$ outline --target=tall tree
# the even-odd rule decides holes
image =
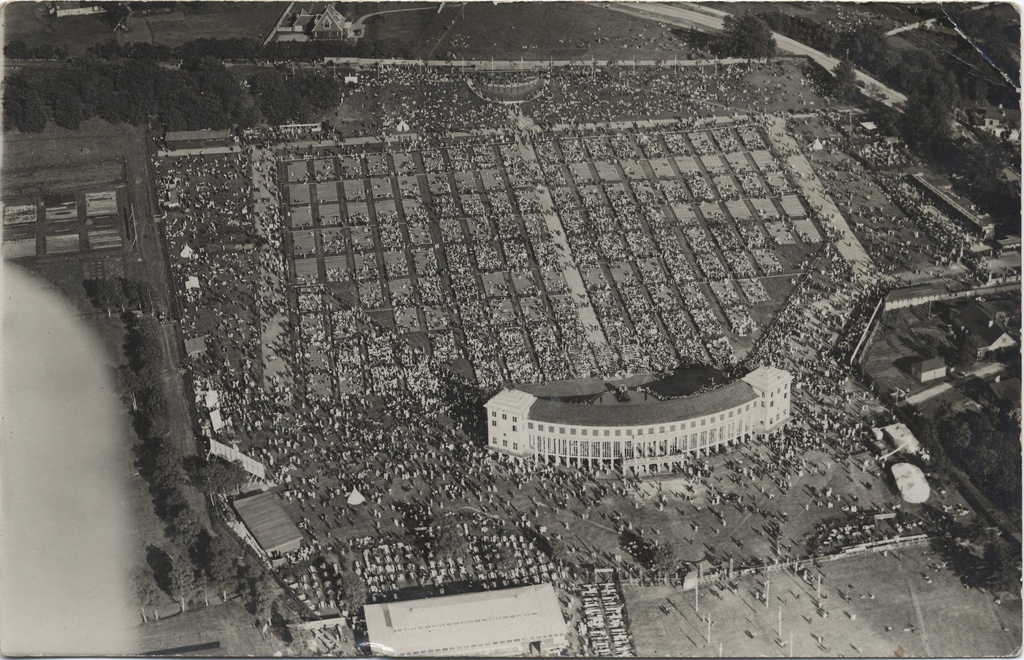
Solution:
[[[849,60],[844,59],[840,61],[833,72],[834,77],[833,84],[833,94],[840,100],[847,101],[851,100],[855,97],[857,89],[856,84],[856,73],[853,63]]]
[[[113,310],[119,308],[123,303],[123,297],[120,284],[117,280],[110,278],[100,278],[96,279],[84,280],[83,285],[86,292],[94,306],[105,311],[110,318]]]
[[[212,584],[216,586],[221,594],[222,600],[226,601],[228,594],[236,589],[238,584],[238,566],[236,560],[238,549],[225,537],[219,535],[210,538],[208,555],[206,561],[205,567]]]
[[[725,27],[725,40],[727,49],[733,56],[745,58],[749,60],[762,59],[768,60],[776,54],[777,45],[769,25],[750,11],[746,11],[738,16],[727,16],[724,21]]]
[[[151,609],[155,619],[159,619],[159,613],[156,606],[159,601],[159,590],[155,582],[151,571],[141,567],[137,567],[132,574],[132,584],[136,600],[139,607],[144,622],[148,622],[147,609]]]
[[[352,573],[345,571],[340,575],[344,601],[346,607],[351,615],[358,611],[366,603],[367,587],[364,581],[358,576]]]
[[[670,576],[675,573],[678,568],[678,562],[674,547],[668,543],[660,543],[653,549],[652,566],[659,576],[665,578]]]
[[[190,598],[194,593],[196,588],[196,579],[193,567],[188,559],[183,555],[178,555],[173,558],[173,562],[170,573],[171,583],[171,595],[179,601],[182,613],[186,611],[186,600]]]

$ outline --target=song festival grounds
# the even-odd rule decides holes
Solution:
[[[420,558],[400,573],[385,572],[409,527],[449,512],[486,535],[539,529],[546,543],[528,536],[514,551],[534,571],[521,574],[482,549],[471,581],[507,586],[542,574],[555,583],[570,621],[580,621],[578,587],[592,563],[618,568],[635,652],[644,655],[731,655],[928,654],[932,648],[966,655],[1009,652],[1020,618],[992,604],[992,595],[964,588],[925,546],[868,555],[809,566],[806,579],[792,570],[743,577],[740,571],[806,558],[811,537],[820,556],[836,520],[847,526],[844,541],[868,541],[921,526],[922,510],[904,503],[864,448],[860,417],[883,410],[830,357],[829,337],[842,331],[862,282],[843,294],[832,284],[852,273],[829,243],[839,232],[804,195],[816,174],[790,166],[795,144],[778,119],[739,117],[596,125],[589,129],[432,134],[427,144],[359,140],[260,145],[238,153],[168,157],[157,162],[163,191],[173,187],[182,205],[165,219],[174,283],[183,289],[183,335],[204,338],[209,352],[188,362],[196,390],[220,393],[196,402],[201,416],[217,410],[228,427],[214,430],[286,477],[280,488],[286,509],[314,544],[278,572],[305,616],[343,613],[342,605],[317,598],[303,574],[324,556],[340,572],[356,571],[369,585],[370,600],[396,590],[431,591],[444,582]],[[591,480],[571,470],[537,476],[493,464],[471,449],[473,430],[453,422],[450,378],[491,394],[502,384],[612,376],[636,378],[703,362],[729,372],[753,352],[779,352],[778,338],[762,339],[773,323],[783,330],[789,368],[803,372],[804,385],[794,392],[795,423],[787,438],[706,458],[683,473],[643,482],[602,474]],[[647,582],[634,548],[653,541],[673,544],[680,560],[723,576],[698,592]],[[438,459],[431,444],[397,436],[417,430],[446,444],[465,443],[466,465]],[[936,478],[932,488],[944,509],[966,519],[976,516],[953,487]],[[423,421],[392,405],[397,392],[438,414]],[[353,487],[368,497],[366,508],[344,505]],[[257,250],[235,248],[237,237],[256,234]],[[877,522],[872,514],[899,510],[898,523]],[[375,451],[341,441],[362,434]],[[409,506],[429,493],[437,508]],[[794,290],[813,304],[795,307]],[[367,456],[358,474],[347,465]]]

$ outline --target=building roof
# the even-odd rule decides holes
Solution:
[[[1002,121],[1007,121],[1017,123],[1021,122],[1021,111],[1016,109],[1003,108],[997,107],[988,107],[984,113],[984,118]]]
[[[523,587],[424,599],[366,605],[365,614],[369,641],[376,653],[390,655],[479,655],[487,648],[522,643],[513,640],[531,641],[566,635],[566,628],[555,592],[549,583]]]
[[[311,30],[314,33],[326,33],[343,32],[345,28],[346,19],[339,11],[329,4],[325,9],[323,13],[318,16]]]
[[[526,416],[532,405],[537,399],[534,395],[515,389],[504,389],[489,400],[487,406]]]
[[[996,325],[991,317],[976,303],[972,302],[958,315],[958,322],[965,330],[979,339],[983,346],[989,346],[996,342],[1005,332],[1000,326]]]
[[[783,385],[791,382],[792,378],[788,372],[771,366],[761,366],[749,373],[741,379],[755,388],[764,391],[774,390]]]
[[[757,400],[752,386],[742,379],[720,388],[677,399],[646,401],[638,400],[616,405],[598,405],[575,403],[544,399],[537,399],[530,408],[528,419],[548,423],[561,423],[579,426],[616,426],[656,424],[690,419],[733,408]]]
[[[1008,401],[1019,406],[1021,401],[1021,394],[1022,382],[1018,377],[990,383],[989,387],[992,392],[998,399]]]
[[[231,130],[225,129],[214,130],[208,129],[203,130],[183,131],[168,131],[165,136],[165,142],[189,141],[208,140],[225,140],[231,138]]]
[[[911,453],[916,453],[920,452],[921,448],[920,442],[909,428],[904,423],[895,423],[878,429],[889,437],[895,450],[902,447],[904,452]]]
[[[918,299],[918,298],[945,294],[948,290],[937,282],[931,281],[893,290],[886,295],[886,300],[893,302]]]
[[[234,506],[242,520],[264,550],[269,553],[294,549],[301,543],[302,535],[298,528],[289,518],[275,495],[268,491],[233,501]]]
[[[934,357],[922,360],[916,364],[921,372],[930,372],[938,369],[942,369],[946,367],[945,361],[939,357]]]
[[[1022,266],[1022,254],[1018,251],[1006,251],[998,257],[991,257],[983,260],[983,265],[992,275],[1007,275],[1014,274],[1020,271]]]

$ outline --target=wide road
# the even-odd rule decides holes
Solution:
[[[709,30],[720,31],[724,29],[724,19],[732,14],[697,5],[698,10],[653,3],[625,3],[612,2],[602,5],[609,9],[685,27],[690,27],[705,31]],[[773,33],[779,50],[792,54],[808,57],[831,72],[839,64],[839,60],[779,33]],[[895,108],[906,101],[906,95],[883,85],[878,81],[857,69],[856,75],[868,88],[878,90],[873,94],[869,92],[869,96],[875,96],[888,106]]]

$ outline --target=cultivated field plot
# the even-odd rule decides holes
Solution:
[[[47,235],[45,238],[45,250],[47,255],[75,253],[80,252],[80,239],[78,233],[72,233],[68,234]]]
[[[105,191],[101,192],[93,192],[85,194],[85,200],[86,216],[89,217],[113,215],[117,214],[117,196],[115,191]]]
[[[3,258],[8,259],[16,259],[36,256],[37,246],[37,240],[35,237],[21,238],[9,238],[5,237],[3,242],[2,251]]]
[[[286,195],[286,226],[290,228],[296,285],[325,284],[342,300],[389,322],[395,333],[425,336],[432,353],[441,360],[468,356],[482,385],[562,379],[612,373],[646,373],[691,363],[733,364],[760,332],[750,313],[757,306],[759,318],[782,301],[778,285],[766,290],[759,278],[786,273],[792,262],[773,253],[776,246],[796,246],[800,254],[810,253],[821,240],[820,231],[791,185],[758,126],[717,125],[714,129],[681,131],[651,128],[639,135],[608,131],[576,139],[547,134],[525,147],[470,138],[453,138],[435,151],[386,152],[281,162],[278,179]],[[538,192],[529,181],[529,161],[540,161],[555,214],[546,219]],[[561,296],[570,292],[592,308],[596,322],[585,326],[575,299]],[[458,319],[455,330],[448,330],[449,319]],[[647,152],[666,155],[649,161]],[[328,352],[340,348],[328,341]]]
[[[3,222],[4,226],[12,226],[35,223],[38,219],[37,208],[35,204],[24,204],[20,205],[8,205],[4,207]]]
[[[30,203],[6,204],[4,208],[5,242],[3,256],[7,258],[22,258],[32,256],[74,255],[99,250],[109,251],[123,249],[125,242],[121,227],[124,223],[118,209],[125,201],[127,191],[122,185],[111,189],[50,193]],[[85,226],[85,240],[80,240],[79,231],[80,226]]]

